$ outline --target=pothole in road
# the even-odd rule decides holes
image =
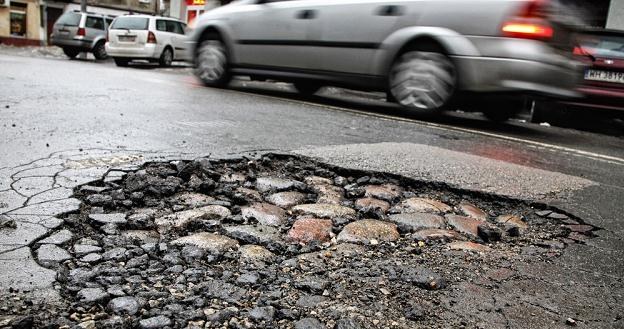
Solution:
[[[535,209],[524,202],[465,192],[382,173],[362,172],[327,166],[305,158],[280,155],[266,155],[255,159],[158,162],[146,164],[140,170],[77,189],[75,195],[84,202],[79,213],[64,216],[65,225],[37,243],[34,252],[40,264],[58,271],[58,287],[66,305],[61,309],[47,309],[33,315],[43,325],[91,328],[190,328],[219,327],[242,328],[407,328],[435,326],[444,320],[444,326],[456,327],[468,324],[461,316],[444,316],[451,311],[455,287],[468,283],[496,291],[498,284],[523,277],[523,264],[553,261],[570,243],[582,243],[592,236],[593,227],[554,211]]]

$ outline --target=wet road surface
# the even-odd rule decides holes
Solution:
[[[447,114],[433,121],[422,121],[395,106],[367,98],[353,97],[330,90],[311,98],[303,98],[292,93],[287,85],[236,82],[232,90],[209,89],[199,85],[186,69],[154,69],[118,68],[108,63],[33,58],[0,55],[0,111],[1,117],[0,172],[10,172],[12,168],[61,152],[167,153],[189,158],[211,154],[216,158],[248,152],[282,151],[314,156],[325,162],[358,169],[393,172],[428,181],[442,182],[458,188],[488,192],[552,205],[603,229],[598,238],[587,245],[574,247],[553,266],[542,270],[558,280],[580,280],[569,291],[587,295],[587,308],[601,309],[600,314],[622,314],[620,307],[608,310],[594,304],[601,298],[598,287],[611,286],[609,299],[621,303],[624,224],[622,220],[624,193],[624,139],[617,137],[513,121],[507,124],[493,124],[474,114]],[[11,179],[2,176],[0,191],[10,190]],[[543,292],[534,291],[536,304],[543,304]],[[596,327],[608,327],[609,318]]]

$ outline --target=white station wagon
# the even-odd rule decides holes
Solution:
[[[323,0],[241,0],[205,13],[198,18],[190,40],[196,75],[208,86],[225,87],[233,75],[242,75],[257,79],[273,79],[291,82],[302,93],[313,93],[323,86],[340,86],[365,90],[386,91],[390,99],[421,114],[434,114],[457,104],[459,99],[465,110],[480,110],[493,120],[504,120],[522,109],[525,95],[561,98],[577,96],[572,90],[581,75],[580,65],[571,58],[573,46],[571,34],[550,3],[543,0]]]
[[[187,38],[185,34],[186,25],[180,21],[170,18],[145,15],[130,15],[118,17],[112,22],[107,35],[106,50],[107,54],[113,58],[118,66],[127,66],[131,60],[147,60],[153,62],[157,62],[162,66],[170,66],[174,60],[187,60]]]

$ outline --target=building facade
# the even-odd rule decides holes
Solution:
[[[80,10],[80,0],[0,0],[0,43],[19,45],[46,45],[53,24],[66,10]],[[87,0],[88,11],[116,16],[131,13],[140,13],[157,14],[173,17],[190,24],[205,11],[220,5],[227,4],[231,0]],[[624,0],[558,0],[567,10],[574,13],[587,26],[624,30]]]
[[[0,5],[0,42],[5,43],[9,42],[18,45],[36,45],[40,44],[42,31],[41,26],[41,14],[39,0],[21,0],[17,1],[13,0],[0,0],[2,2]]]
[[[19,46],[30,45],[46,45],[54,23],[66,10],[80,10],[80,0],[61,0],[57,1],[37,0],[0,0],[0,43]],[[116,16],[132,13],[158,14],[164,5],[158,0],[87,0],[87,11]]]

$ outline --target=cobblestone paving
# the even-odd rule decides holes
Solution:
[[[569,244],[585,243],[596,229],[568,215],[513,200],[459,191],[381,173],[361,172],[326,166],[304,158],[270,155],[254,158],[214,161],[208,160],[151,162],[139,168],[130,164],[145,158],[103,156],[61,161],[47,158],[45,166],[26,166],[11,176],[11,197],[2,220],[2,266],[13,266],[11,262],[26,262],[38,278],[25,283],[8,279],[2,284],[18,297],[21,290],[45,291],[58,297],[55,306],[9,297],[0,304],[7,316],[0,318],[0,327],[33,321],[39,326],[94,328],[187,328],[220,327],[243,328],[414,328],[474,326],[482,320],[459,312],[457,306],[466,300],[456,293],[467,290],[495,296],[498,286],[526,278],[521,269],[528,264],[553,262]],[[506,314],[518,306],[494,301],[489,310],[474,310],[488,313],[488,327],[506,326]],[[124,170],[103,172],[92,168],[112,163],[129,165]],[[58,192],[58,197],[42,204],[31,201],[39,195]],[[80,176],[66,174],[80,168]]]

